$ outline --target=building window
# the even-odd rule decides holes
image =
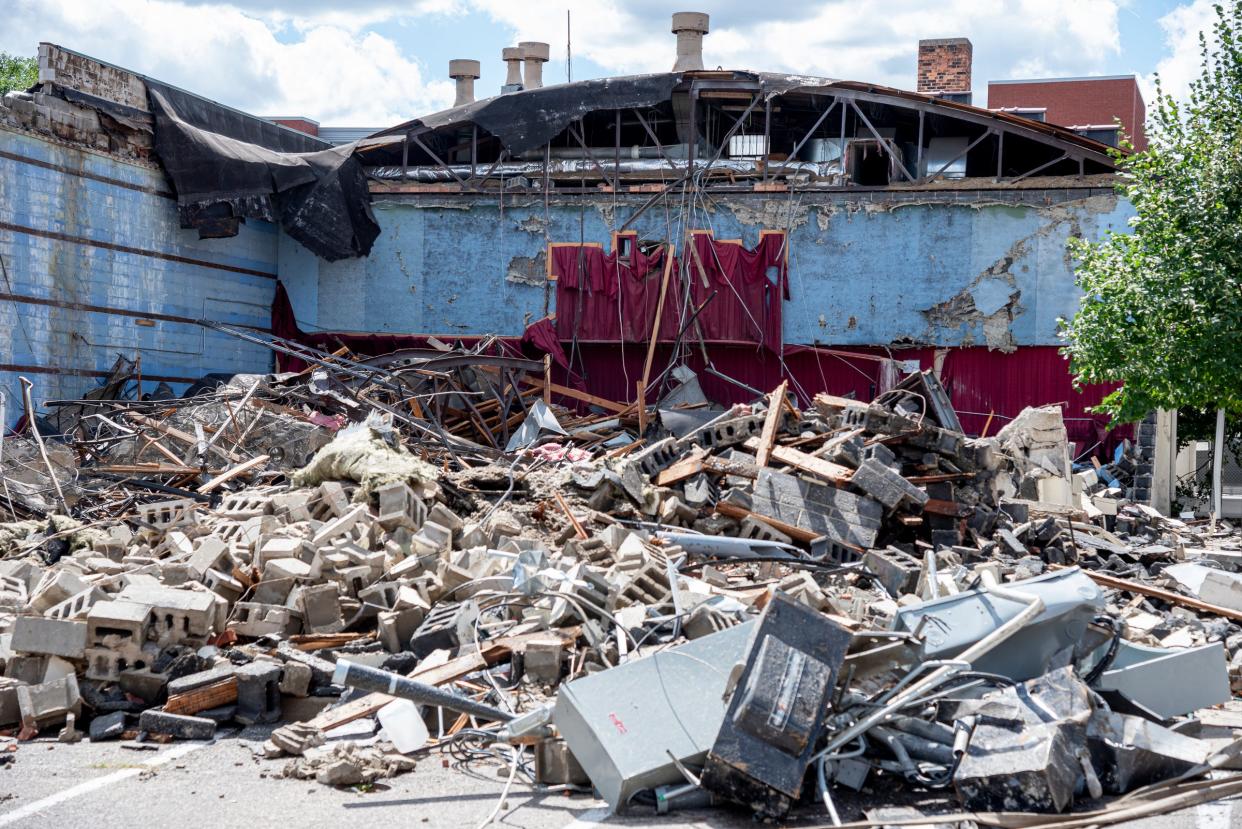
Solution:
[[[972,104],[972,93],[968,91],[964,92],[939,92],[934,94],[934,97],[951,102],[968,105]]]
[[[1076,133],[1082,136],[1102,143],[1112,147],[1117,147],[1119,144],[1119,127],[1115,126],[1094,126],[1074,129]]]

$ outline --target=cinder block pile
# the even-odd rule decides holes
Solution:
[[[920,386],[867,403],[821,395],[801,410],[780,389],[752,405],[654,423],[646,434],[626,434],[624,419],[590,457],[538,449],[566,435],[549,433],[491,463],[429,464],[405,447],[416,442],[375,418],[300,438],[319,449],[304,466],[228,477],[210,497],[142,498],[129,515],[84,527],[79,520],[28,520],[0,526],[0,735],[92,740],[213,739],[226,727],[264,728],[266,758],[288,758],[284,775],[351,786],[408,771],[431,750],[475,763],[531,751],[539,784],[593,786],[615,808],[667,808],[729,802],[770,818],[805,808],[804,788],[833,810],[883,807],[888,784],[952,794],[944,809],[1064,811],[1088,799],[1234,765],[1231,745],[1242,715],[1231,695],[1242,679],[1242,548],[1231,529],[1166,518],[1073,463],[1058,408],[1029,409],[990,439],[964,436],[929,375]],[[642,761],[621,765],[617,733],[643,742]],[[189,448],[204,442],[191,428],[163,424]],[[1221,797],[1239,783],[1230,778],[1202,789]],[[248,460],[230,449],[234,471]]]

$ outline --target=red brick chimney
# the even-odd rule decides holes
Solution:
[[[968,93],[971,89],[972,43],[966,38],[920,39],[917,70],[917,91],[926,94],[951,93]]]

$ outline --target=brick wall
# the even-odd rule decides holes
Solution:
[[[917,69],[917,92],[930,94],[941,92],[969,92],[971,88],[972,44],[967,38],[920,39]]]
[[[319,126],[318,122],[306,117],[271,117],[267,119],[275,123],[306,134],[314,136],[319,136]]]
[[[1064,126],[1109,125],[1116,116],[1133,139],[1137,149],[1145,149],[1146,141],[1143,126],[1145,119],[1145,106],[1135,77],[1125,77],[989,82],[987,108],[1046,108],[1046,121]]]

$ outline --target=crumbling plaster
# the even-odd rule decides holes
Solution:
[[[785,306],[785,342],[872,345],[909,342],[945,346],[983,344],[1006,350],[1023,345],[1057,345],[1057,318],[1074,313],[1079,295],[1064,242],[1071,234],[1097,237],[1107,229],[1124,229],[1132,208],[1106,189],[1043,189],[895,193],[881,192],[780,195],[719,194],[699,199],[690,226],[711,229],[717,237],[755,244],[762,229],[787,229],[790,233],[791,300]],[[327,329],[455,334],[520,333],[527,320],[542,317],[547,299],[541,267],[545,241],[609,243],[610,236],[647,198],[607,194],[596,198],[523,196],[462,196],[436,195],[378,197],[374,208],[383,230],[370,257],[331,264],[296,254],[285,267],[290,245],[281,245],[281,270],[300,318]],[[658,203],[642,214],[631,226],[644,239],[664,239],[683,226]]]

